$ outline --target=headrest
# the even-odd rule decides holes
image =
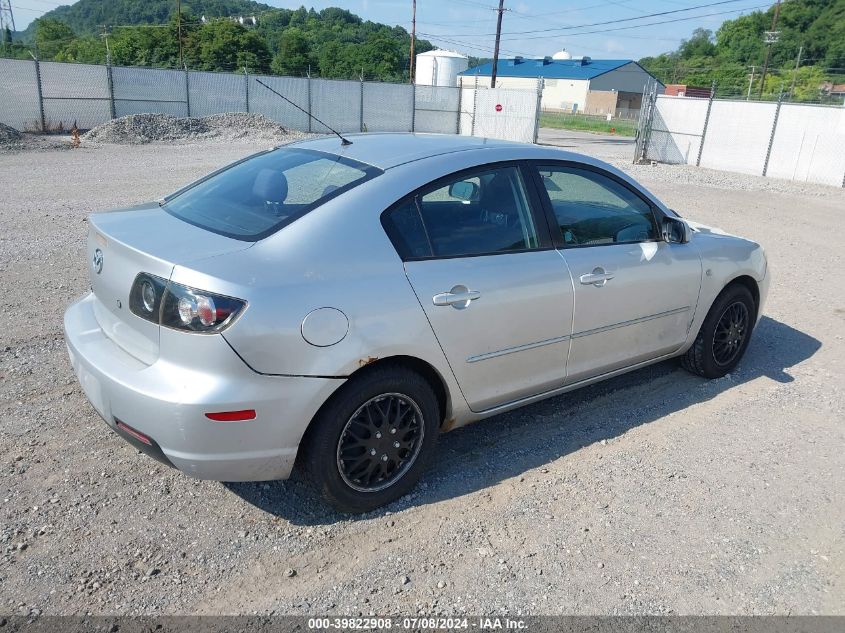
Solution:
[[[282,204],[288,195],[288,184],[286,178],[282,172],[267,168],[260,170],[255,179],[252,192],[256,197],[267,202]]]

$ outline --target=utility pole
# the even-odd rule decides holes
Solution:
[[[111,61],[110,54],[110,49],[108,39],[108,27],[104,24],[102,27],[102,34],[101,36],[104,41],[105,45],[106,57],[106,64],[110,65]]]
[[[409,83],[414,83],[415,61],[415,36],[416,14],[416,0],[412,0],[412,29],[410,43],[410,54],[409,77]]]
[[[6,42],[6,34],[7,28],[12,35],[16,30],[12,8],[9,0],[0,0],[0,41],[2,41],[4,51],[6,50],[7,46],[12,44],[12,41]]]
[[[790,88],[788,98],[791,100],[793,96],[793,92],[797,78],[797,74],[799,67],[803,50],[803,46],[799,46],[799,50],[796,59],[795,69],[794,70]]]
[[[750,96],[752,89],[756,67],[753,64],[751,67],[751,71],[749,80],[749,84],[747,94],[746,101],[750,100]]]
[[[181,18],[181,0],[176,0],[177,20],[177,32],[179,52],[179,67],[182,68],[184,67],[183,54],[182,37]]]
[[[492,64],[491,83],[491,88],[495,88],[496,82],[498,60],[501,31],[502,18],[504,10],[504,0],[499,0],[497,21],[496,36],[494,50],[494,55]]]
[[[759,93],[759,98],[762,99],[763,90],[770,60],[771,52],[773,44],[777,42],[779,34],[776,29],[781,5],[781,0],[777,0],[773,17],[771,31],[764,33],[766,43],[768,44],[767,51],[763,68]]]
[[[12,32],[16,31],[12,6],[9,0],[0,0],[0,28],[4,29],[9,27]]]

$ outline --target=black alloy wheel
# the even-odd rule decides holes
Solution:
[[[340,436],[337,448],[337,466],[343,480],[351,488],[360,492],[376,492],[390,486],[405,474],[418,456],[425,433],[422,414],[418,405],[410,397],[397,393],[387,393],[372,398],[359,407],[347,422]]]
[[[396,500],[409,492],[417,483],[435,450],[443,415],[442,407],[428,378],[403,365],[387,362],[381,365],[367,368],[349,378],[327,401],[310,424],[300,447],[298,463],[312,483],[328,502],[342,512],[360,513],[369,511]]]
[[[749,288],[743,284],[733,283],[725,288],[715,300],[705,318],[694,342],[681,358],[682,365],[690,372],[710,379],[723,377],[734,369],[746,352],[757,317],[757,308],[755,300]]]
[[[713,358],[717,365],[722,366],[730,365],[743,347],[749,330],[749,314],[748,309],[742,301],[736,301],[725,309],[716,325],[713,342]]]

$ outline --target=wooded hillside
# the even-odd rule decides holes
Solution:
[[[183,0],[182,5],[181,28],[182,59],[189,68],[201,70],[242,71],[302,76],[308,74],[332,78],[364,78],[385,81],[404,81],[408,79],[410,35],[404,28],[367,21],[344,9],[277,9],[249,0]],[[74,5],[55,9],[34,22],[13,45],[6,40],[5,55],[29,59],[29,51],[36,48],[39,59],[104,64],[108,50],[113,64],[175,68],[179,66],[179,30],[172,0],[81,0]],[[434,48],[427,40],[416,40],[416,53]],[[248,18],[241,25],[238,17]],[[258,24],[250,23],[254,15]]]
[[[845,82],[845,0],[791,0],[781,4],[777,26],[780,36],[772,47],[768,74],[763,91],[764,97],[776,98],[782,88],[787,94],[794,83],[793,99],[812,101],[825,99],[823,84]],[[763,12],[759,11],[724,22],[716,32],[698,29],[673,52],[641,59],[640,63],[663,82],[708,87],[715,80],[719,96],[747,95],[752,69],[755,74],[751,95],[759,94],[762,67],[765,61],[767,46],[764,41],[764,32],[771,30],[774,6]]]

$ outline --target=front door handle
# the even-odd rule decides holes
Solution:
[[[456,285],[448,292],[440,293],[433,296],[432,301],[435,306],[451,306],[457,309],[463,309],[469,306],[471,302],[480,298],[482,294],[476,290],[469,290],[466,286],[460,285]]]
[[[581,284],[586,285],[592,285],[599,288],[604,286],[606,282],[614,278],[614,274],[606,271],[601,267],[597,267],[589,274],[581,275],[579,279]]]

